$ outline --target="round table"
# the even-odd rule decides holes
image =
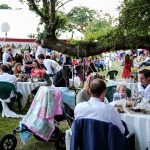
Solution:
[[[17,85],[17,91],[21,93],[23,95],[22,102],[22,107],[24,108],[27,102],[28,98],[31,93],[31,91],[35,89],[35,88],[39,86],[44,85],[47,83],[45,82],[18,82]]]
[[[127,125],[130,133],[135,133],[135,141],[136,143],[135,142],[136,148],[138,150],[146,150],[147,147],[149,147],[150,141],[150,114],[146,114],[130,112],[131,113],[127,112],[129,113],[123,113],[121,114],[121,118]]]

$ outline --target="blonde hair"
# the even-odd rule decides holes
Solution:
[[[16,63],[14,66],[14,74],[17,74],[18,72],[18,66],[21,66],[21,63]]]
[[[125,88],[127,91],[127,89],[126,85],[117,85],[116,90],[118,93],[121,88]]]
[[[89,89],[89,85],[91,81],[97,78],[100,79],[104,80],[104,78],[101,74],[94,72],[95,73],[91,73],[87,78],[86,82],[84,83],[84,87],[83,88],[87,90]]]

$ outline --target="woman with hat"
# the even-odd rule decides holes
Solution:
[[[10,68],[10,72],[8,73],[12,73],[12,68],[11,68],[13,64],[13,58],[12,53],[12,49],[11,45],[7,44],[5,47],[5,52],[3,54],[2,59],[3,65],[8,65]]]

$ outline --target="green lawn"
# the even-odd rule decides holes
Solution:
[[[55,150],[55,147],[53,143],[43,142],[38,141],[32,137],[28,143],[26,144],[28,145],[23,145],[18,135],[17,136],[17,148],[15,149],[20,150]],[[1,138],[6,134],[10,133],[17,127],[18,127],[20,119],[3,118],[1,117],[1,113],[0,116],[0,138]],[[115,62],[110,69],[111,70],[118,70],[119,74],[118,73],[117,79],[120,79],[121,78],[122,68],[124,67],[122,67],[120,62]],[[62,127],[61,125],[63,132],[68,126],[66,122],[65,122],[63,122]],[[102,71],[100,71],[101,74],[106,76],[106,79],[109,78],[105,75],[107,75],[108,71],[109,70]],[[27,110],[28,110],[29,106],[26,106],[26,110],[24,110],[24,114],[26,114]],[[150,70],[150,67],[148,67],[149,68]]]

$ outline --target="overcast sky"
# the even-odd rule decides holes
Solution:
[[[27,9],[29,8],[25,5],[23,5],[18,1],[20,0],[0,0],[0,4],[7,4],[11,7],[15,9],[21,8],[23,9],[18,11],[16,10],[12,11],[12,9],[10,12],[2,11],[0,9],[0,26],[1,26],[3,22],[8,22],[10,26],[10,30],[8,33],[8,37],[23,38],[27,38],[27,34],[28,35],[32,32],[36,32],[36,28],[38,23],[38,19],[37,19],[35,14],[34,13],[30,13]],[[112,16],[117,17],[118,15],[118,13],[116,9],[120,4],[122,0],[73,0],[73,1],[66,4],[64,8],[65,12],[69,12],[74,6],[86,6],[92,9],[98,10],[102,10],[102,12],[106,12],[111,14]],[[3,37],[4,35],[5,34],[0,31],[0,37]]]

